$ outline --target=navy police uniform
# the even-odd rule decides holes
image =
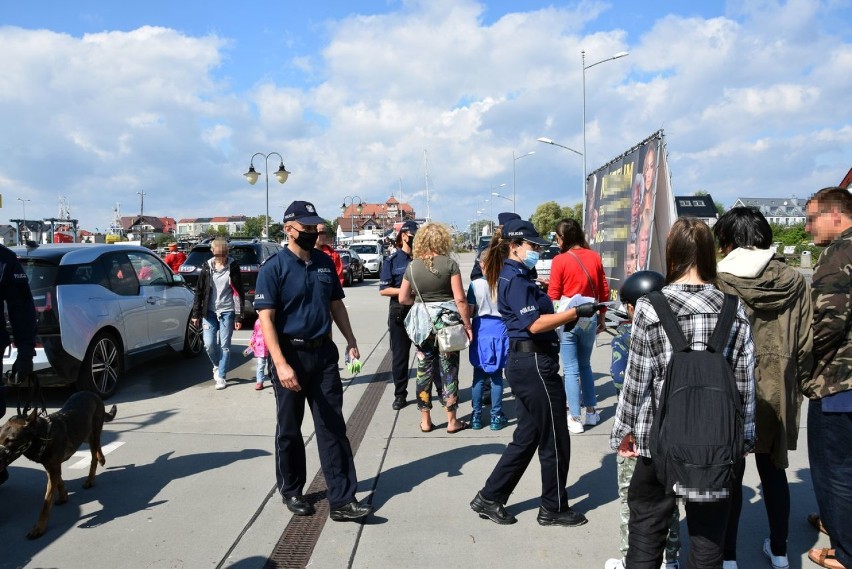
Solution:
[[[388,316],[388,328],[392,358],[392,369],[395,397],[407,397],[407,386],[409,378],[409,360],[411,341],[405,329],[404,320],[412,306],[401,305],[396,297],[390,297]],[[402,283],[402,278],[412,258],[400,248],[382,265],[379,286],[380,291],[387,288],[399,288]]]
[[[0,244],[0,311],[2,320],[0,324],[0,354],[11,344],[11,339],[7,331],[7,314],[18,355],[13,370],[27,376],[32,370],[32,361],[35,354],[36,322],[36,314],[34,303],[27,276],[14,252]],[[0,384],[0,417],[4,416],[6,409],[4,387]],[[0,360],[0,372],[2,372],[2,360]]]
[[[498,280],[498,303],[510,340],[510,351],[506,369],[506,375],[517,402],[516,408],[518,423],[513,437],[481,492],[483,498],[505,504],[518,483],[537,449],[541,467],[542,488],[541,505],[552,513],[567,509],[566,483],[570,456],[570,441],[567,427],[566,398],[564,387],[559,371],[559,342],[555,330],[532,335],[527,328],[542,315],[554,313],[552,300],[530,279],[530,271],[523,264],[511,259],[506,259]]]
[[[331,324],[330,302],[345,298],[331,258],[320,250],[312,249],[309,264],[303,261],[286,247],[263,264],[258,275],[254,305],[256,309],[275,309],[275,328],[280,346],[286,361],[294,370],[301,386],[301,392],[285,389],[278,380],[272,382],[277,404],[276,451],[275,455],[277,487],[284,498],[301,496],[306,482],[306,457],[301,429],[306,401],[310,407],[314,423],[321,467],[328,487],[328,500],[331,510],[346,505],[355,499],[357,480],[352,451],[346,432],[346,426],[342,411],[342,387],[338,368],[339,351],[330,338]]]

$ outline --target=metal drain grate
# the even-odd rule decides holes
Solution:
[[[293,516],[278,541],[265,565],[265,569],[301,569],[307,566],[320,535],[328,518],[329,506],[326,497],[326,485],[321,469],[316,474],[305,493],[305,498],[316,508],[316,514],[312,516]],[[361,398],[352,413],[347,424],[347,434],[354,454],[356,454],[384,391],[391,378],[391,369],[392,353],[387,352]]]

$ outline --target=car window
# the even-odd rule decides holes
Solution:
[[[241,265],[254,265],[261,264],[257,253],[254,248],[237,246],[230,249],[229,254],[232,257]]]
[[[540,256],[540,260],[552,260],[555,256],[559,254],[560,250],[559,250],[558,246],[552,246],[545,248],[541,251]]]
[[[49,289],[57,284],[57,277],[59,270],[57,266],[40,259],[26,258],[18,258],[28,278],[31,291],[34,293]]]
[[[139,283],[135,270],[124,252],[112,252],[104,255],[102,259],[107,277],[106,286],[115,293],[122,296],[134,296],[139,294]]]
[[[348,252],[344,252],[338,251],[338,253],[340,256],[342,261],[348,263],[350,260],[350,255]]]
[[[200,267],[213,256],[210,247],[205,247],[203,248],[193,249],[189,254],[185,263],[187,265],[191,265],[196,267]]]
[[[102,263],[87,263],[76,265],[64,265],[60,267],[58,281],[59,284],[88,284],[103,285],[107,280],[105,272]]]
[[[350,246],[351,250],[357,253],[364,254],[371,254],[373,255],[378,254],[378,248],[376,245],[360,244]]]
[[[146,253],[135,251],[128,251],[127,255],[135,271],[140,284],[144,286],[164,286],[170,282],[171,278],[167,276],[164,266],[153,256]]]

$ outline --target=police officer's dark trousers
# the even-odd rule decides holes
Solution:
[[[404,307],[393,299],[389,306],[388,326],[390,345],[392,356],[392,369],[395,397],[407,397],[407,391],[409,375],[410,350],[412,343],[405,329],[404,322],[405,315],[408,313],[409,307]]]
[[[284,341],[280,341],[284,357],[295,372],[302,391],[295,392],[282,387],[276,376],[273,382],[277,408],[276,449],[276,476],[278,488],[283,497],[302,495],[306,481],[306,469],[305,450],[301,429],[306,401],[310,408],[313,418],[320,461],[326,482],[329,506],[333,509],[346,505],[355,499],[357,480],[352,451],[346,433],[346,427],[342,412],[342,388],[338,369],[339,353],[334,343],[327,339],[321,346],[314,349],[295,349]]]
[[[485,499],[506,504],[537,449],[541,467],[542,486],[541,505],[551,512],[559,512],[567,507],[566,483],[570,456],[570,441],[567,427],[566,398],[564,387],[559,371],[558,352],[544,353],[534,353],[510,351],[506,369],[506,375],[516,400],[517,426],[513,437],[481,492]]]

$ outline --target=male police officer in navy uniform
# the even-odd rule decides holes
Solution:
[[[7,329],[6,312],[8,315],[17,352],[17,357],[12,370],[18,381],[23,380],[33,372],[32,360],[35,354],[36,314],[27,276],[15,254],[5,246],[0,245],[0,315],[0,353],[4,353],[11,343]],[[5,388],[0,383],[0,418],[6,413]],[[0,485],[8,479],[8,471],[0,466]],[[2,360],[0,360],[0,375],[2,375]],[[6,311],[1,310],[5,303]]]
[[[355,501],[357,482],[353,456],[342,411],[342,389],[338,365],[340,355],[330,336],[332,318],[346,340],[348,356],[358,359],[359,353],[343,301],[344,293],[330,257],[314,247],[318,236],[317,225],[325,222],[308,201],[294,201],[285,211],[284,228],[289,240],[286,248],[265,262],[258,275],[254,305],[260,318],[265,342],[275,368],[277,380],[273,382],[277,406],[276,451],[275,455],[277,485],[286,506],[295,515],[312,515],[315,510],[302,495],[306,480],[305,450],[301,431],[305,402],[309,405],[313,417],[320,460],[326,483],[331,520],[338,521],[359,519],[371,513],[373,507]]]

